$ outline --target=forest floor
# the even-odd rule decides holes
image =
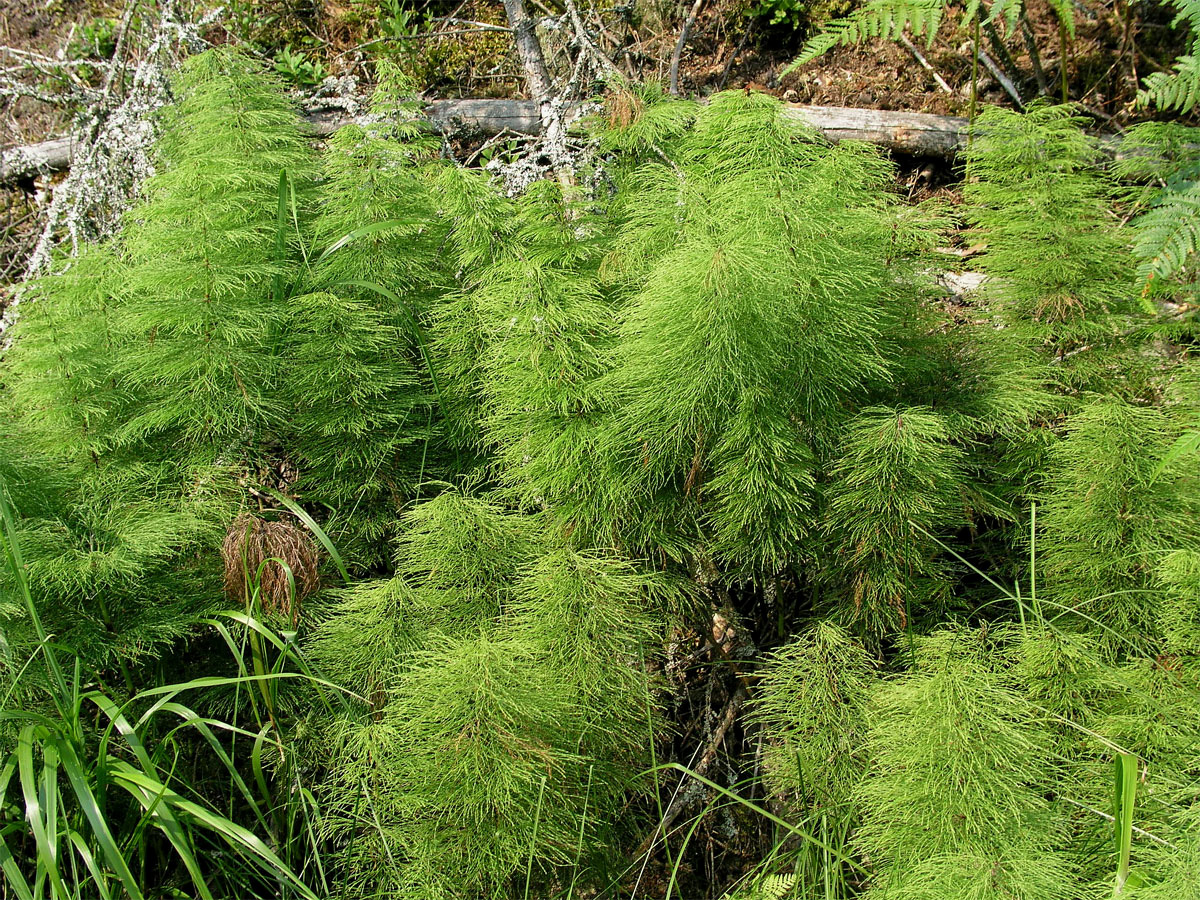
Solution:
[[[521,70],[507,33],[482,29],[506,23],[501,0],[415,0],[240,0],[229,5],[204,35],[210,42],[245,42],[267,57],[302,92],[329,75],[351,75],[369,83],[376,57],[390,55],[410,73],[424,97],[511,97],[523,94]],[[783,8],[782,0],[712,0],[701,6],[680,60],[680,87],[683,94],[703,95],[727,88],[757,89],[796,103],[966,115],[970,106],[973,61],[969,35],[959,24],[959,11],[949,9],[934,40],[911,45],[878,40],[836,50],[795,70],[786,71],[820,21],[849,7],[835,1],[815,4],[810,19],[771,25],[769,16],[755,11]],[[0,6],[0,150],[68,133],[101,69],[81,63],[111,54],[125,5],[121,0],[10,0]],[[1077,29],[1066,60],[1067,95],[1095,118],[1098,129],[1114,132],[1141,115],[1134,102],[1141,77],[1164,68],[1184,49],[1168,6],[1152,6],[1129,28],[1127,6],[1113,0],[1088,0],[1077,5]],[[627,4],[580,4],[601,49],[633,80],[664,80],[690,4],[657,0],[635,0]],[[1058,22],[1047,0],[1032,0],[1026,8],[1036,60],[1022,34],[985,44],[1024,103],[1041,95],[1060,97],[1062,73]],[[38,233],[52,178],[0,188],[0,286],[18,280]],[[562,4],[531,0],[531,12],[544,17],[539,30],[552,74],[566,81],[572,57],[567,29],[547,27]],[[922,197],[929,184],[953,181],[953,173],[932,170],[923,162],[900,170],[910,196]],[[1013,106],[1016,101],[985,68],[980,68],[979,102]]]

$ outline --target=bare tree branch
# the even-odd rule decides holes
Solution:
[[[552,82],[548,73],[542,47],[535,33],[533,20],[529,17],[523,0],[504,0],[506,15],[513,32],[516,49],[525,72],[527,85],[531,98],[538,103],[544,103],[553,97]]]
[[[669,91],[672,96],[679,96],[679,68],[683,51],[692,28],[703,4],[704,0],[695,0],[681,30],[680,34],[672,55],[669,72]]]

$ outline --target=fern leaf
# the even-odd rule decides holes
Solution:
[[[1173,28],[1182,23],[1186,22],[1193,33],[1193,47],[1200,32],[1200,0],[1174,0],[1173,4],[1178,11],[1176,18],[1171,22]]]
[[[823,55],[835,47],[861,43],[870,38],[897,39],[906,29],[916,36],[923,36],[930,42],[940,26],[945,10],[942,0],[873,0],[851,15],[828,24],[823,30],[806,42],[799,57],[784,70],[783,75]]]
[[[1186,112],[1192,110],[1200,100],[1200,57],[1190,54],[1179,57],[1172,72],[1153,73],[1145,78],[1145,88],[1137,94],[1140,105],[1155,105],[1161,108]]]
[[[1139,260],[1138,277],[1143,286],[1143,294],[1148,291],[1153,280],[1169,278],[1181,270],[1200,245],[1200,182],[1189,182],[1178,188],[1165,190],[1154,207],[1137,221],[1138,236],[1134,245],[1134,251]]]
[[[1066,28],[1068,36],[1074,40],[1076,29],[1074,13],[1074,0],[1050,0],[1050,5],[1054,12],[1060,24]]]

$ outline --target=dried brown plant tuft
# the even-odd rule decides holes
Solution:
[[[627,128],[640,118],[645,106],[644,101],[635,92],[625,89],[616,89],[606,98],[605,107],[605,114],[610,127],[619,128]]]
[[[260,577],[260,597],[265,608],[288,616],[294,625],[298,622],[302,601],[318,589],[320,580],[318,571],[319,551],[311,536],[302,528],[287,521],[269,521],[248,513],[243,513],[232,522],[222,547],[225,588],[231,598],[244,599],[249,585]],[[285,569],[280,560],[290,570],[294,584],[294,595]]]

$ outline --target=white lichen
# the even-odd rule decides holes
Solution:
[[[141,185],[154,172],[153,147],[157,135],[155,113],[172,101],[171,78],[183,58],[205,47],[200,31],[221,13],[219,8],[198,21],[188,21],[180,12],[175,0],[160,0],[157,20],[147,20],[142,46],[135,63],[107,83],[126,85],[119,99],[107,90],[77,123],[72,136],[72,162],[67,175],[53,190],[41,235],[27,263],[24,282],[48,273],[56,251],[63,248],[69,256],[75,256],[83,245],[107,239],[117,231],[123,214],[137,198]],[[0,340],[15,321],[26,292],[17,288],[0,320]]]

